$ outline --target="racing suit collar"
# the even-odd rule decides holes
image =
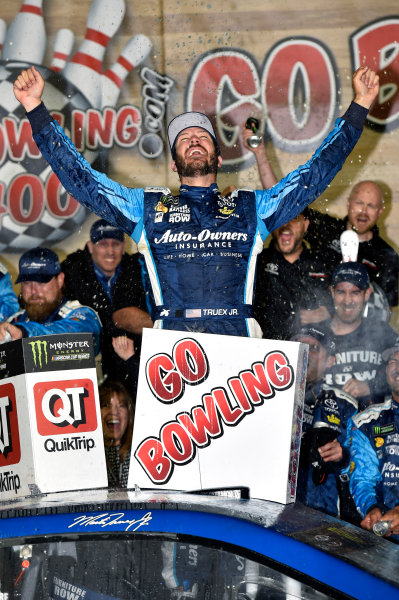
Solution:
[[[216,183],[213,183],[208,187],[193,186],[183,185],[180,187],[179,194],[184,197],[184,195],[188,195],[192,198],[202,198],[206,195],[211,195],[217,197],[220,193],[218,187]]]

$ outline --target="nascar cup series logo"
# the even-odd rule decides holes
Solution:
[[[79,450],[88,451],[95,447],[95,440],[83,434],[97,430],[97,420],[95,398],[93,382],[89,379],[74,379],[72,380],[41,382],[33,386],[38,433],[42,436],[49,436],[44,443],[44,449],[49,453]],[[65,436],[61,440],[59,436]]]

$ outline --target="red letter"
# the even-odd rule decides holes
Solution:
[[[228,425],[235,425],[243,418],[244,414],[242,410],[237,407],[233,409],[230,404],[226,392],[222,387],[218,389],[214,389],[212,392],[218,407],[220,413],[224,421]]]
[[[40,156],[40,152],[38,149],[36,144],[33,139],[30,125],[27,119],[20,120],[19,127],[14,119],[7,117],[3,118],[3,124],[9,143],[10,155],[14,161],[21,160],[27,155],[32,158]]]
[[[281,352],[276,351],[268,354],[265,358],[265,368],[270,381],[274,388],[281,390],[290,387],[293,381],[293,372],[292,368],[289,364],[285,355]]]
[[[260,93],[259,79],[256,66],[249,56],[241,52],[229,50],[214,51],[202,57],[190,75],[187,97],[187,110],[199,111],[205,113],[212,120],[218,135],[222,155],[226,165],[235,164],[243,159],[243,155],[248,153],[237,141],[242,125],[249,115],[258,115],[262,112],[260,103],[257,99]],[[230,98],[228,106],[225,98]],[[215,122],[216,113],[219,119]]]
[[[154,438],[146,438],[138,447],[135,453],[135,457],[141,465],[153,483],[158,484],[166,483],[170,478],[173,473],[174,467],[169,458],[165,456],[162,445],[158,439]]]
[[[166,452],[173,461],[174,463],[181,464],[185,464],[191,461],[195,454],[191,440],[186,430],[179,423],[171,422],[164,425],[161,430],[160,435],[161,440]]]
[[[26,174],[20,174],[11,183],[9,187],[8,198],[9,215],[18,223],[26,225],[31,225],[39,221],[44,207],[44,194],[43,185],[38,176]]]
[[[113,139],[112,135],[114,126],[115,114],[115,110],[107,107],[102,115],[96,110],[90,108],[87,112],[88,119],[87,134],[87,148],[95,149],[99,146],[108,148],[112,147],[112,143]]]
[[[175,366],[170,356],[164,354],[160,354],[148,360],[146,367],[146,375],[149,386],[156,398],[162,402],[171,403],[180,399],[184,392],[184,383],[179,373],[175,370]]]
[[[369,24],[355,32],[351,39],[355,68],[364,65],[370,66],[378,72],[380,79],[380,88],[378,100],[374,104],[367,118],[374,123],[385,126],[384,130],[389,131],[398,127],[399,113],[399,54],[398,50],[399,28],[399,17],[389,17]]]
[[[141,115],[139,110],[133,106],[126,106],[119,109],[117,116],[115,131],[115,139],[118,145],[122,147],[132,147],[137,143],[141,129]]]
[[[185,428],[194,441],[197,446],[204,447],[208,446],[210,442],[209,437],[216,438],[220,436],[222,432],[218,415],[216,411],[214,398],[209,395],[205,395],[203,398],[204,407],[198,406],[193,408],[191,417],[186,413],[177,414],[176,418]]]
[[[337,85],[333,60],[323,45],[315,40],[296,38],[280,41],[270,52],[265,63],[262,79],[262,86],[268,118],[268,129],[276,146],[292,152],[301,152],[316,147],[324,138],[331,128],[338,105]]]
[[[55,173],[51,173],[46,184],[46,193],[47,207],[50,213],[54,216],[61,219],[69,218],[75,215],[81,206],[73,197],[66,193]],[[61,192],[66,196],[65,206],[62,206],[61,201]]]
[[[173,351],[174,361],[178,370],[185,381],[193,386],[203,382],[208,375],[208,362],[205,353],[197,341],[190,339],[185,339],[178,342],[175,346]]]
[[[274,393],[269,383],[264,367],[263,363],[255,363],[253,366],[253,371],[245,371],[240,374],[240,377],[250,399],[253,404],[261,404],[264,398],[273,397]]]

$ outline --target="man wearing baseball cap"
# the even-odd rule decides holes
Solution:
[[[331,332],[324,324],[316,323],[302,326],[291,339],[308,345],[308,359],[300,457],[300,467],[298,473],[297,494],[296,498],[307,505],[332,515],[352,521],[356,521],[356,512],[349,496],[348,476],[345,472],[349,462],[349,454],[344,445],[348,420],[357,410],[357,401],[350,395],[335,387],[326,385],[324,381],[325,370],[334,363],[335,347]]]
[[[399,343],[387,349],[382,353],[389,390],[382,403],[371,406],[354,416],[350,424],[348,440],[351,454],[351,465],[350,486],[359,512],[362,518],[360,525],[367,530],[372,530],[374,525],[380,521],[387,522],[386,536],[393,536],[394,541],[399,542],[399,356]]]
[[[13,314],[7,320],[0,323],[0,341],[13,340],[29,337],[60,333],[70,333],[83,332],[92,334],[95,354],[99,352],[101,328],[101,324],[95,311],[86,306],[82,306],[78,301],[67,300],[63,294],[64,275],[61,271],[61,268],[57,254],[48,248],[37,247],[25,252],[19,260],[19,273],[16,283],[21,283],[21,293],[23,309]]]
[[[78,300],[84,305],[92,307],[99,315],[103,328],[102,344],[101,344],[103,372],[114,378],[113,367],[117,366],[117,358],[113,349],[112,338],[128,334],[134,339],[136,350],[139,346],[143,326],[152,327],[152,322],[148,316],[137,253],[133,255],[126,254],[123,231],[103,219],[98,219],[91,225],[90,238],[83,250],[78,250],[70,255],[62,262],[61,267],[65,277],[65,293],[68,298]],[[128,327],[117,327],[112,319],[114,311],[128,309],[129,313]]]
[[[151,315],[157,328],[164,328],[261,337],[261,331],[253,316],[252,306],[257,255],[269,233],[301,213],[306,206],[315,200],[330,183],[359,138],[368,111],[378,92],[378,75],[367,67],[360,67],[353,76],[354,99],[343,118],[337,120],[335,127],[310,160],[269,190],[235,190],[230,197],[222,197],[216,183],[217,170],[223,165],[212,120],[200,112],[190,112],[177,116],[169,125],[168,136],[172,157],[171,169],[179,176],[181,185],[178,197],[165,188],[128,189],[92,169],[76,150],[41,102],[45,82],[35,66],[21,72],[14,84],[14,94],[27,111],[36,143],[67,191],[80,202],[134,238],[145,259],[145,280],[152,294],[154,305]]]
[[[334,314],[329,324],[333,333],[336,347],[335,364],[327,370],[326,383],[342,388],[346,392],[357,398],[361,410],[371,402],[379,402],[387,390],[384,370],[381,367],[383,350],[394,345],[398,339],[398,335],[386,322],[364,318],[364,310],[371,292],[369,276],[366,268],[362,263],[348,262],[337,266],[333,272],[331,290],[334,306]]]

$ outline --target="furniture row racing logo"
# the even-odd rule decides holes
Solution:
[[[93,431],[97,430],[97,420],[94,387],[92,379],[75,379],[71,380],[40,382],[35,384],[33,389],[38,433],[43,436],[56,436],[70,434],[75,434]],[[84,449],[89,441],[82,437],[80,446],[76,440],[76,444]],[[47,443],[46,450],[51,451],[50,447]]]
[[[224,436],[224,427],[236,427],[246,415],[253,413],[256,408],[275,396],[276,392],[285,390],[291,387],[295,378],[294,371],[287,357],[283,352],[276,350],[268,353],[263,360],[253,363],[251,367],[228,378],[227,385],[216,387],[201,395],[201,401],[191,407],[190,412],[182,411],[161,426],[158,437],[148,436],[137,447],[134,456],[152,482],[158,485],[168,483],[176,466],[191,463],[196,456],[197,449],[208,447],[213,440]],[[159,353],[148,360],[146,366],[146,375],[148,387],[157,400],[163,404],[172,404],[177,402],[183,397],[186,385],[195,386],[205,382],[209,374],[209,361],[204,350],[195,339],[186,338],[176,343],[171,354]]]

